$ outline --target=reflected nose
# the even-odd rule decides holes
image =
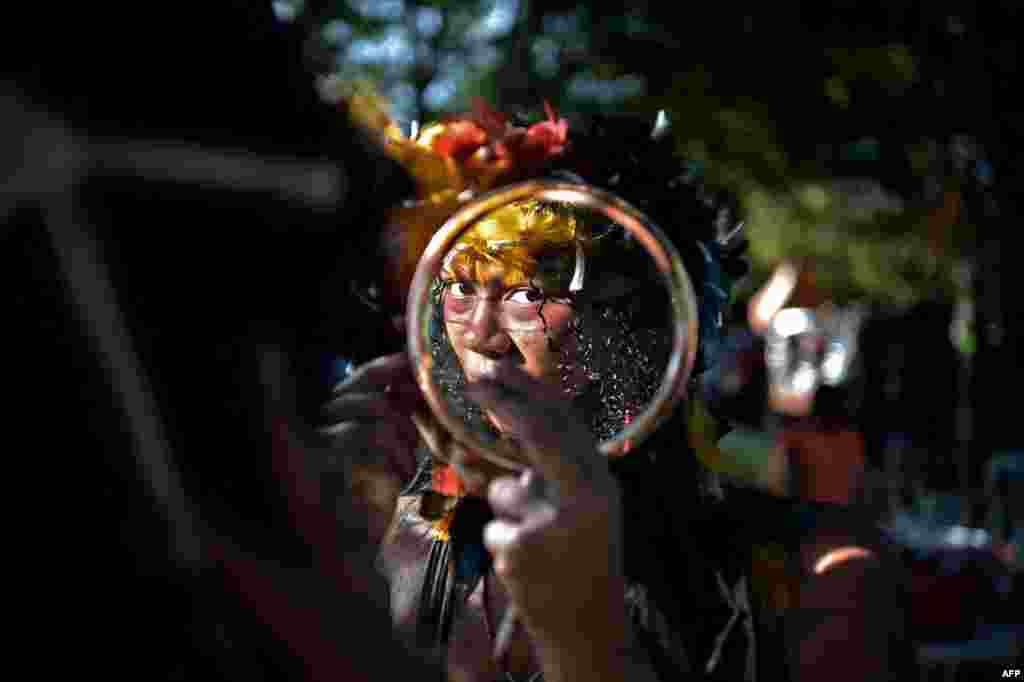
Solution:
[[[499,301],[480,299],[466,325],[464,338],[466,346],[472,351],[485,355],[496,356],[508,353],[512,346],[512,339],[500,324],[501,314]]]

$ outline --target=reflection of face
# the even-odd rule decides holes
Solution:
[[[557,298],[534,285],[520,272],[494,261],[469,267],[453,267],[454,278],[446,282],[442,308],[448,337],[469,384],[484,379],[500,381],[511,368],[518,368],[551,388],[551,397],[563,396],[562,372],[559,365],[572,357],[575,343],[571,322],[575,312],[567,299]]]
[[[464,231],[445,253],[433,291],[434,315],[429,326],[433,357],[432,376],[452,411],[485,440],[493,440],[495,428],[504,439],[517,440],[523,429],[509,419],[503,421],[476,406],[466,393],[466,386],[486,380],[500,383],[523,371],[544,388],[532,390],[530,397],[569,401],[599,441],[612,438],[649,404],[662,380],[672,341],[671,331],[662,321],[669,299],[662,291],[644,284],[654,266],[636,244],[623,244],[621,232],[556,205],[548,206],[531,201],[499,208]],[[481,473],[480,462],[454,454],[461,471]]]

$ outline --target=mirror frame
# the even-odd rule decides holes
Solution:
[[[630,452],[654,432],[673,412],[678,402],[686,396],[688,381],[695,363],[698,339],[697,299],[689,276],[676,249],[663,231],[639,210],[613,194],[588,185],[544,180],[536,180],[509,185],[476,197],[453,214],[433,236],[418,263],[408,296],[406,318],[407,348],[418,385],[439,422],[457,440],[465,443],[499,466],[518,471],[527,468],[514,445],[504,439],[488,444],[471,432],[461,419],[452,414],[431,375],[433,360],[429,344],[430,298],[431,285],[449,248],[463,231],[490,212],[519,200],[534,199],[566,203],[598,212],[625,228],[642,246],[655,263],[661,280],[670,293],[672,347],[662,382],[647,407],[613,438],[599,443],[597,451],[609,458],[620,457]]]

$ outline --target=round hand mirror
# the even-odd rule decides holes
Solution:
[[[466,386],[481,379],[499,381],[510,368],[521,369],[551,390],[547,397],[573,401],[595,436],[602,454],[611,457],[623,456],[650,435],[668,417],[684,393],[697,351],[697,306],[693,288],[677,251],[662,231],[635,208],[611,194],[586,185],[533,180],[506,187],[478,197],[458,210],[432,238],[416,268],[408,301],[407,320],[408,348],[419,385],[440,426],[496,464],[515,470],[525,468],[514,430],[480,408],[466,396]]]

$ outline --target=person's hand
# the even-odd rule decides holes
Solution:
[[[489,500],[497,518],[485,528],[484,541],[494,558],[494,569],[503,582],[523,622],[547,662],[591,656],[595,647],[615,652],[625,638],[624,580],[622,571],[620,491],[588,427],[572,410],[571,401],[540,399],[535,380],[523,373],[501,383],[481,382],[470,388],[472,398],[513,428],[532,469],[517,477],[498,478],[489,485]],[[536,496],[531,478],[543,477],[544,497]]]
[[[371,535],[380,540],[389,525],[399,491],[414,477],[417,465],[415,452],[419,436],[410,415],[424,408],[419,390],[414,381],[408,357],[404,352],[378,358],[358,368],[336,388],[334,397],[325,410],[332,424],[323,431],[331,440],[333,458],[344,473],[353,503],[367,514]]]

